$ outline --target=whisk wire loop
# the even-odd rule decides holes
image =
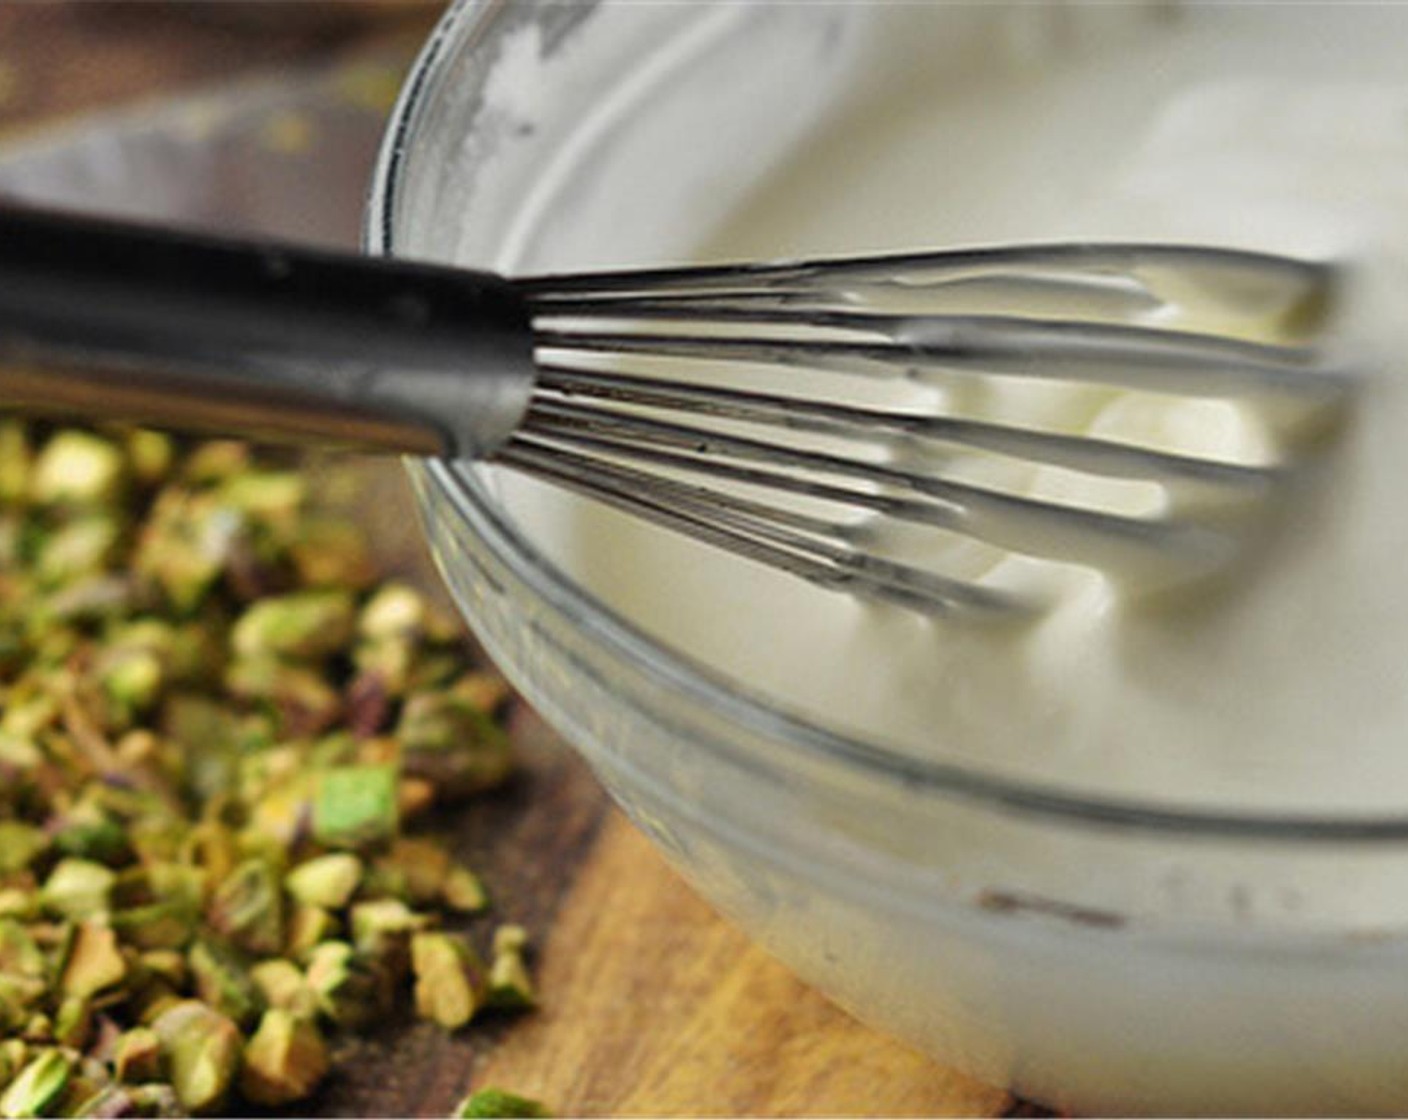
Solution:
[[[787,377],[769,376],[767,392],[754,385],[758,369],[917,380],[940,391],[954,377],[1004,378],[1189,398],[1255,400],[1289,443],[1295,420],[1341,405],[1348,381],[1322,354],[1316,327],[1329,315],[1333,273],[1326,265],[1247,251],[1179,246],[1070,244],[542,277],[518,281],[534,318],[537,382],[520,430],[499,459],[665,525],[825,584],[931,611],[972,610],[999,616],[1037,609],[1030,598],[882,555],[868,521],[908,523],[980,540],[1000,550],[1087,565],[1138,568],[1169,578],[1193,578],[1221,566],[1241,545],[1225,526],[1179,512],[1194,491],[1218,508],[1263,498],[1284,482],[1292,466],[1282,460],[1249,462],[946,411],[869,406],[840,379],[835,395],[783,389]],[[1055,468],[1123,483],[1153,484],[1183,499],[1149,515],[1076,505],[981,484],[951,468],[973,455],[1004,458],[1026,468]]]

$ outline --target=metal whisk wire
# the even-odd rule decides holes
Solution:
[[[1187,396],[1252,397],[1313,414],[1342,398],[1345,382],[1310,344],[1273,343],[1145,324],[1170,303],[1157,286],[1232,288],[1218,297],[1220,318],[1244,304],[1258,324],[1272,307],[1284,325],[1317,317],[1328,295],[1328,267],[1249,252],[1165,246],[1069,245],[545,278],[520,281],[534,316],[539,375],[523,424],[496,459],[624,510],[822,584],[928,611],[1025,612],[1033,606],[1016,595],[885,558],[873,551],[864,520],[799,513],[792,498],[818,499],[844,509],[973,536],[1004,548],[1078,562],[1109,562],[1118,556],[1193,573],[1224,563],[1235,544],[1221,528],[1174,516],[1139,517],[1060,504],[960,481],[933,470],[902,466],[874,449],[930,443],[1098,475],[1252,497],[1268,492],[1287,465],[1234,463],[1091,437],[925,412],[870,408],[844,401],[697,383],[656,373],[682,360],[771,366],[875,377],[962,373],[1066,381]],[[827,436],[844,451],[799,446],[796,433]],[[652,363],[648,374],[602,364],[638,358]],[[1046,306],[1066,312],[1062,318],[1013,311]],[[960,306],[974,300],[1005,313],[974,313]],[[924,309],[876,310],[874,306],[907,301]]]

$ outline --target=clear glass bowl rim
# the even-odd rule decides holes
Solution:
[[[576,587],[494,508],[493,498],[467,476],[453,472],[447,462],[433,461],[423,464],[432,483],[488,550],[522,580],[544,607],[585,629],[615,658],[694,704],[702,705],[759,736],[805,752],[815,759],[909,791],[952,797],[1002,813],[1012,813],[1101,829],[1263,843],[1343,843],[1354,847],[1408,842],[1408,815],[1347,815],[1296,813],[1248,813],[1129,798],[1085,796],[983,772],[965,765],[916,758],[830,730],[777,710],[694,670],[687,660],[658,645]],[[454,45],[478,32],[505,7],[504,0],[453,0],[428,38],[406,78],[387,125],[371,183],[364,227],[364,251],[376,256],[395,256],[395,223],[406,154],[414,144],[420,114],[435,96]]]

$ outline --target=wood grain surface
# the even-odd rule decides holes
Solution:
[[[843,1115],[870,1116],[1036,1114],[1004,1093],[979,1085],[860,1025],[800,983],[708,908],[608,804],[584,765],[525,709],[514,722],[526,765],[509,790],[444,823],[458,849],[485,874],[501,920],[521,921],[532,935],[544,1006],[531,1016],[480,1023],[453,1037],[408,1019],[387,1024],[377,1036],[344,1044],[337,1074],[315,1105],[320,1115],[445,1116],[467,1089],[492,1084],[541,1098],[559,1115]],[[434,13],[421,4],[296,3],[16,3],[0,1],[0,139],[88,109],[210,85],[222,77],[362,45],[379,34],[423,26]],[[407,541],[414,540],[409,499],[398,477],[382,473],[380,485],[392,488]]]

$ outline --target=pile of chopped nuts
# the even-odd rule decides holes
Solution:
[[[379,583],[358,527],[312,508],[306,475],[230,441],[185,444],[160,433],[47,427],[0,420],[0,1117],[206,1114],[247,1104],[277,1109],[312,1095],[329,1071],[329,1039],[373,1024],[411,998],[418,1014],[453,1031],[485,1008],[525,1008],[534,1002],[521,927],[500,925],[487,963],[453,926],[488,905],[480,880],[436,840],[416,832],[431,810],[501,784],[513,765],[509,741],[494,717],[508,697],[501,680],[468,663],[460,627],[406,583]]]

